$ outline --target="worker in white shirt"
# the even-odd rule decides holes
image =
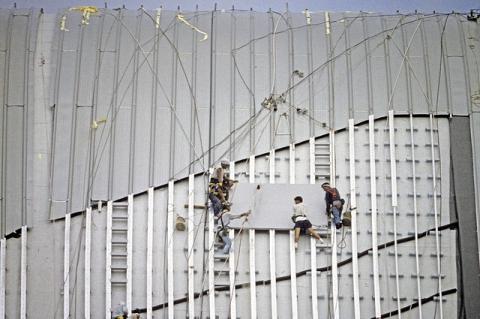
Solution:
[[[295,224],[294,228],[295,234],[295,248],[297,248],[299,239],[301,233],[306,234],[313,236],[316,240],[321,240],[319,235],[313,228],[311,223],[308,219],[306,215],[306,208],[304,205],[302,196],[296,196],[294,199],[295,204],[293,207],[293,211],[292,220]]]

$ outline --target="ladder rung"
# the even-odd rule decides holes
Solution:
[[[315,146],[330,146],[330,144],[328,143],[315,143]]]
[[[330,157],[330,154],[315,154],[316,157]]]
[[[114,285],[126,285],[127,282],[125,281],[112,281],[111,284]]]
[[[124,207],[128,207],[128,203],[126,202],[114,202],[113,201],[112,206],[118,208]]]
[[[125,228],[115,228],[117,229],[112,229],[112,232],[126,232],[129,230]]]
[[[229,258],[229,255],[222,255],[224,254],[220,255],[214,254],[214,259],[225,260]]]
[[[112,216],[112,219],[115,220],[127,220],[128,218],[128,216]]]
[[[112,241],[112,245],[126,245],[127,243],[127,241]]]
[[[127,270],[127,266],[112,266],[111,269],[113,271],[125,271]]]
[[[127,253],[112,253],[111,256],[115,258],[116,256],[116,258],[127,257]]]
[[[322,166],[320,167],[326,166],[330,166],[330,163],[316,163],[315,166]]]

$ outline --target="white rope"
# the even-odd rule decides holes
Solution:
[[[202,31],[195,26],[191,24],[188,20],[185,19],[184,15],[180,14],[177,14],[176,17],[179,21],[183,22],[184,24],[188,26],[193,30],[201,34],[203,34],[204,38],[200,40],[200,42],[204,41],[208,39],[208,35],[206,32]]]

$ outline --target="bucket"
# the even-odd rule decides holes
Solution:
[[[177,216],[176,219],[176,229],[179,231],[184,231],[186,228],[186,223],[184,218],[180,216]]]

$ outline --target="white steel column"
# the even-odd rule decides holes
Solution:
[[[291,292],[292,314],[292,318],[296,319],[298,315],[297,287],[296,280],[296,255],[294,239],[294,235],[293,231],[290,231],[290,260],[291,282]],[[295,184],[295,145],[290,143],[290,153],[289,168],[290,184]]]
[[[6,239],[4,238],[0,240],[0,319],[5,319],[5,309],[6,307],[5,300],[6,272]]]
[[[290,144],[289,153],[289,176],[290,184],[294,184],[295,182],[295,146],[294,144]]]
[[[421,293],[420,274],[419,260],[418,237],[418,221],[417,202],[416,179],[416,166],[415,157],[414,136],[413,117],[410,113],[410,137],[411,151],[412,169],[413,191],[413,208],[414,220],[415,254],[416,271],[417,291],[417,297],[419,301],[422,299]],[[422,302],[418,302],[419,319],[422,319]]]
[[[69,301],[70,297],[69,292],[70,288],[69,281],[70,257],[70,231],[71,215],[66,213],[65,220],[65,226],[64,249],[64,283],[63,287],[64,291],[64,319],[68,319],[70,315],[69,314]]]
[[[331,226],[331,243],[332,277],[332,289],[333,307],[333,311],[334,319],[339,319],[338,289],[338,278],[337,255],[337,245],[336,226],[332,221]],[[332,187],[335,187],[336,181],[336,175],[335,152],[335,134],[333,129],[330,130],[329,139],[330,166],[330,183]]]
[[[146,293],[147,303],[147,319],[152,319],[152,309],[153,287],[152,279],[153,275],[153,226],[153,222],[154,188],[150,187],[148,190],[147,218],[147,266],[146,264],[147,272],[147,289]]]
[[[194,174],[189,174],[188,191],[188,253],[187,265],[188,269],[188,310],[189,318],[194,318],[194,301],[195,303],[194,294],[194,237],[195,233],[194,226]]]
[[[437,198],[436,170],[436,159],[434,143],[434,135],[433,114],[430,114],[430,133],[431,155],[432,164],[433,198],[433,204],[435,224],[435,240],[436,246],[437,268],[438,281],[439,303],[439,311],[440,319],[443,319],[443,308],[442,283],[441,264],[440,253],[441,255],[439,233],[438,229],[439,225],[438,219]]]
[[[269,183],[271,184],[275,183],[275,150],[271,150],[269,156]]]
[[[310,253],[311,261],[311,283],[312,305],[312,319],[318,319],[318,302],[317,295],[318,297],[317,278],[317,272],[316,239],[310,236],[310,247],[311,255]],[[316,184],[315,167],[315,138],[311,137],[309,140],[309,154],[310,164],[309,168],[310,174],[310,184]]]
[[[215,240],[214,225],[214,221],[213,212],[208,211],[208,248],[209,246],[208,255],[208,269],[209,291],[209,308],[210,318],[216,318],[215,311],[215,286],[214,281],[215,277],[214,270],[214,254],[215,250],[214,248]]]
[[[394,114],[394,110],[389,110],[388,114],[389,132],[390,165],[391,171],[391,192],[392,198],[391,202],[392,204],[394,235],[394,248],[395,270],[395,278],[396,288],[397,302],[398,318],[401,319],[400,289],[399,286],[398,248],[397,241],[397,224],[396,219],[398,203],[397,200],[397,178],[396,165],[395,142],[395,137]]]
[[[132,311],[132,300],[133,282],[132,277],[133,255],[133,204],[133,193],[128,196],[128,205],[127,236],[127,268],[126,277],[127,281],[126,286],[126,302],[128,310],[128,315],[130,318]]]
[[[377,226],[377,217],[376,178],[375,145],[374,129],[375,129],[374,119],[374,115],[369,115],[369,142],[370,162],[371,200],[372,231],[372,249],[373,269],[374,291],[375,317],[381,317],[380,293],[379,282],[378,259]]]
[[[27,304],[26,306],[27,298],[27,290],[26,286],[27,276],[27,238],[28,240],[27,233],[27,225],[22,226],[21,245],[21,280],[20,287],[21,291],[20,312],[20,319],[27,319]]]
[[[277,311],[277,294],[276,279],[275,244],[275,230],[271,229],[269,231],[269,242],[270,250],[269,248],[270,266],[270,270],[271,292],[271,315],[272,319],[278,318]]]
[[[250,319],[256,319],[257,312],[256,305],[256,278],[255,255],[255,229],[249,229],[249,262],[250,284],[250,303],[251,307]],[[255,156],[251,155],[249,162],[249,182],[254,184],[255,180]],[[255,203],[252,203],[252,207],[254,207]]]
[[[352,265],[353,285],[354,307],[354,313],[355,319],[360,319],[359,287],[358,268],[357,231],[357,227],[356,216],[357,212],[356,195],[356,179],[355,160],[355,156],[354,119],[349,119],[349,136],[350,180],[350,200],[352,245]]]
[[[315,159],[316,161],[315,154],[315,138],[313,137],[312,136],[309,140],[309,168],[310,180],[310,184],[314,184],[316,183],[315,164]]]
[[[85,315],[85,319],[90,319],[90,304],[91,278],[90,280],[91,274],[91,222],[92,224],[91,216],[92,208],[88,207],[86,210],[86,217],[85,240],[85,288],[84,295],[85,311],[84,309]]]
[[[112,297],[111,290],[111,267],[112,259],[111,255],[112,251],[112,215],[113,205],[112,201],[108,201],[107,203],[106,238],[106,270],[105,293],[105,301],[106,299],[105,308],[105,318],[111,318],[111,295]]]
[[[292,309],[292,313],[291,318],[294,319],[298,318],[298,307],[297,296],[296,273],[296,258],[295,239],[294,231],[290,230],[289,233],[290,258],[291,281],[291,289]]]
[[[168,319],[174,319],[174,307],[173,284],[173,232],[174,198],[174,181],[170,180],[168,184],[168,193],[167,216],[167,238],[168,242],[167,255],[167,272],[168,300]]]
[[[235,243],[234,240],[234,236],[235,232],[234,229],[229,229],[229,237],[232,242],[232,248],[230,249],[229,256],[229,268],[230,290],[230,318],[237,318],[236,313],[236,299],[235,276],[235,260],[234,247]]]
[[[271,315],[272,319],[276,319],[278,317],[277,310],[276,272],[275,245],[275,230],[270,228],[269,233],[269,249],[270,271],[270,276],[271,286],[270,284],[271,292]],[[270,184],[275,184],[275,150],[272,149],[270,152],[269,161],[269,180]]]

